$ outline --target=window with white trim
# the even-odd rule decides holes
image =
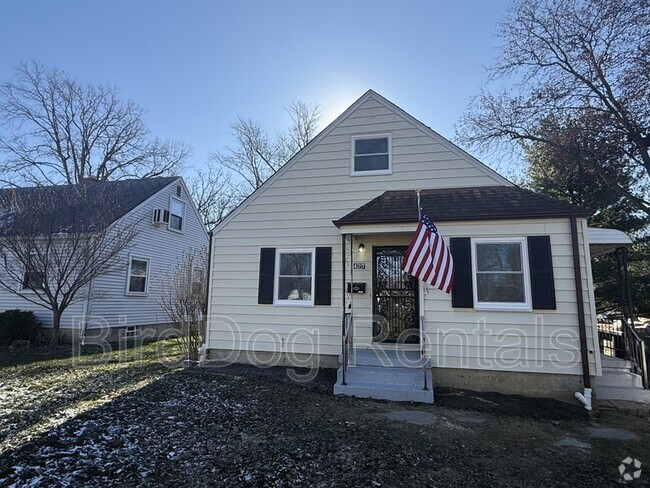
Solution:
[[[31,252],[29,258],[28,262],[24,267],[23,277],[21,285],[21,290],[30,290],[34,291],[43,289],[44,281],[44,274],[38,269],[40,261],[37,252]]]
[[[193,266],[191,274],[191,288],[193,293],[198,293],[203,290],[204,278],[204,269],[199,266]]]
[[[375,135],[371,136],[356,136],[352,138],[352,175],[387,174],[391,173],[391,141],[389,135]]]
[[[506,239],[473,239],[473,257],[472,261],[474,278],[473,288],[475,309],[530,309],[530,292],[529,288],[527,251],[524,238],[508,238]]]
[[[43,274],[37,271],[29,271],[25,270],[23,277],[22,288],[24,290],[35,290],[43,288],[44,281]]]
[[[275,273],[275,304],[285,305],[310,306],[314,304],[314,283],[315,253],[313,249],[300,249],[296,250],[277,250]]]
[[[150,260],[133,257],[130,260],[128,272],[127,291],[128,293],[137,294],[147,294],[148,281],[149,261]]]
[[[171,198],[169,210],[170,214],[168,228],[178,231],[182,231],[183,227],[185,203],[175,198]]]

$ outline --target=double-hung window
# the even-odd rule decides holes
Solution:
[[[305,250],[277,250],[276,263],[275,290],[275,304],[296,305],[310,306],[314,304],[314,265],[315,254],[313,249]]]
[[[170,206],[169,210],[170,214],[169,219],[169,228],[181,232],[183,229],[184,213],[185,205],[182,201],[172,197],[170,201]]]
[[[149,260],[140,258],[132,257],[130,260],[129,265],[127,285],[127,292],[130,294],[147,294],[148,285]]]
[[[531,308],[526,249],[525,238],[505,238],[503,239],[473,239],[473,244],[474,302],[476,309],[516,309],[527,310]]]
[[[389,135],[373,135],[371,136],[356,136],[352,138],[352,175],[391,174],[391,141]]]
[[[22,290],[35,290],[43,288],[44,281],[43,274],[37,271],[33,271],[25,270],[23,277]]]

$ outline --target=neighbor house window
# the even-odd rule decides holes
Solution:
[[[147,292],[148,281],[149,261],[145,259],[137,258],[131,258],[129,266],[127,291],[130,293],[136,293],[143,294]]]
[[[170,211],[169,228],[174,230],[181,231],[183,230],[184,211],[185,205],[182,201],[172,198],[170,201]]]
[[[352,137],[352,175],[373,174],[387,174],[391,172],[391,158],[390,154],[391,148],[391,141],[389,135],[379,135],[375,136]]]
[[[302,305],[306,306],[313,305],[314,273],[314,250],[278,250],[276,262],[276,289],[275,303],[287,305]]]
[[[530,309],[530,297],[525,239],[521,238],[511,238],[507,239],[473,239],[474,292],[474,298],[475,308],[512,309]]]
[[[25,271],[23,278],[22,289],[27,290],[31,290],[42,289],[44,281],[42,273],[35,271]]]
[[[193,267],[191,274],[191,288],[193,293],[200,293],[203,289],[204,275],[204,271],[202,267]]]

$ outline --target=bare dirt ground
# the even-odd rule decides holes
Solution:
[[[315,381],[304,385],[293,385],[281,368],[264,370],[243,366],[220,368],[180,368],[161,365],[159,346],[151,345],[104,357],[87,353],[74,363],[64,349],[58,358],[39,350],[17,353],[0,352],[0,486],[434,486],[527,486],[650,486],[650,418],[607,411],[590,415],[577,407],[545,400],[447,390],[436,390],[436,405],[429,406],[335,397],[330,392],[336,374],[324,370]],[[642,462],[640,477],[626,483],[618,468],[627,456]],[[393,419],[415,416],[416,424]],[[633,474],[633,465],[623,473]]]

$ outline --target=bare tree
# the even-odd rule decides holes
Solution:
[[[291,125],[285,134],[281,134],[278,138],[279,149],[284,160],[287,160],[310,142],[316,135],[318,131],[318,123],[321,114],[320,107],[316,104],[308,103],[301,101],[295,101],[285,108],[292,121]]]
[[[3,266],[0,276],[0,289],[51,311],[53,319],[52,346],[58,342],[62,315],[71,304],[87,298],[99,298],[101,292],[90,292],[89,284],[95,277],[123,269],[126,265],[125,260],[117,259],[131,244],[137,233],[138,223],[132,219],[115,219],[121,203],[102,190],[103,184],[92,184],[8,189],[0,191],[0,256]]]
[[[208,229],[213,227],[221,221],[242,200],[242,196],[238,186],[233,183],[231,177],[220,168],[216,168],[212,165],[208,165],[206,170],[197,170],[194,175],[188,181],[189,189],[204,224]]]
[[[64,72],[34,62],[21,64],[17,69],[15,80],[0,85],[0,121],[4,129],[0,136],[0,150],[6,157],[0,163],[0,180],[6,184],[37,184],[80,183],[86,179],[111,180],[132,177],[152,177],[177,173],[190,149],[181,143],[150,138],[143,121],[144,110],[133,103],[119,100],[117,88],[91,84],[83,85]]]
[[[316,134],[320,110],[317,105],[300,102],[294,102],[286,108],[293,122],[287,132],[271,138],[259,123],[249,118],[239,117],[231,126],[235,140],[235,145],[223,151],[218,151],[210,155],[209,161],[214,164],[222,166],[231,171],[243,180],[245,187],[242,193],[247,194],[257,189],[294,154],[308,143]]]
[[[546,145],[570,157],[572,148],[566,146],[561,138],[552,138],[544,129],[550,119],[568,121],[585,132],[584,139],[615,142],[621,150],[621,167],[633,170],[635,184],[622,186],[623,178],[612,178],[596,158],[585,158],[582,162],[598,175],[614,193],[627,200],[637,209],[650,215],[650,199],[647,185],[650,172],[650,3],[645,0],[520,0],[512,6],[508,16],[500,26],[499,35],[504,43],[496,64],[489,69],[491,83],[496,84],[504,80],[512,84],[506,89],[486,89],[471,103],[470,108],[459,124],[459,138],[462,143],[479,148],[514,142],[527,148],[532,144]]]
[[[231,126],[235,140],[235,146],[227,148],[223,151],[218,151],[210,155],[210,162],[223,166],[237,175],[241,178],[250,191],[257,189],[271,175],[277,170],[282,163],[278,160],[275,145],[258,123],[250,119],[240,117]]]
[[[186,252],[178,259],[176,266],[165,278],[165,294],[160,298],[159,303],[169,322],[178,329],[181,348],[185,356],[191,361],[197,361],[199,357],[199,349],[203,343],[204,334],[204,319],[207,313],[207,249],[203,247]]]

